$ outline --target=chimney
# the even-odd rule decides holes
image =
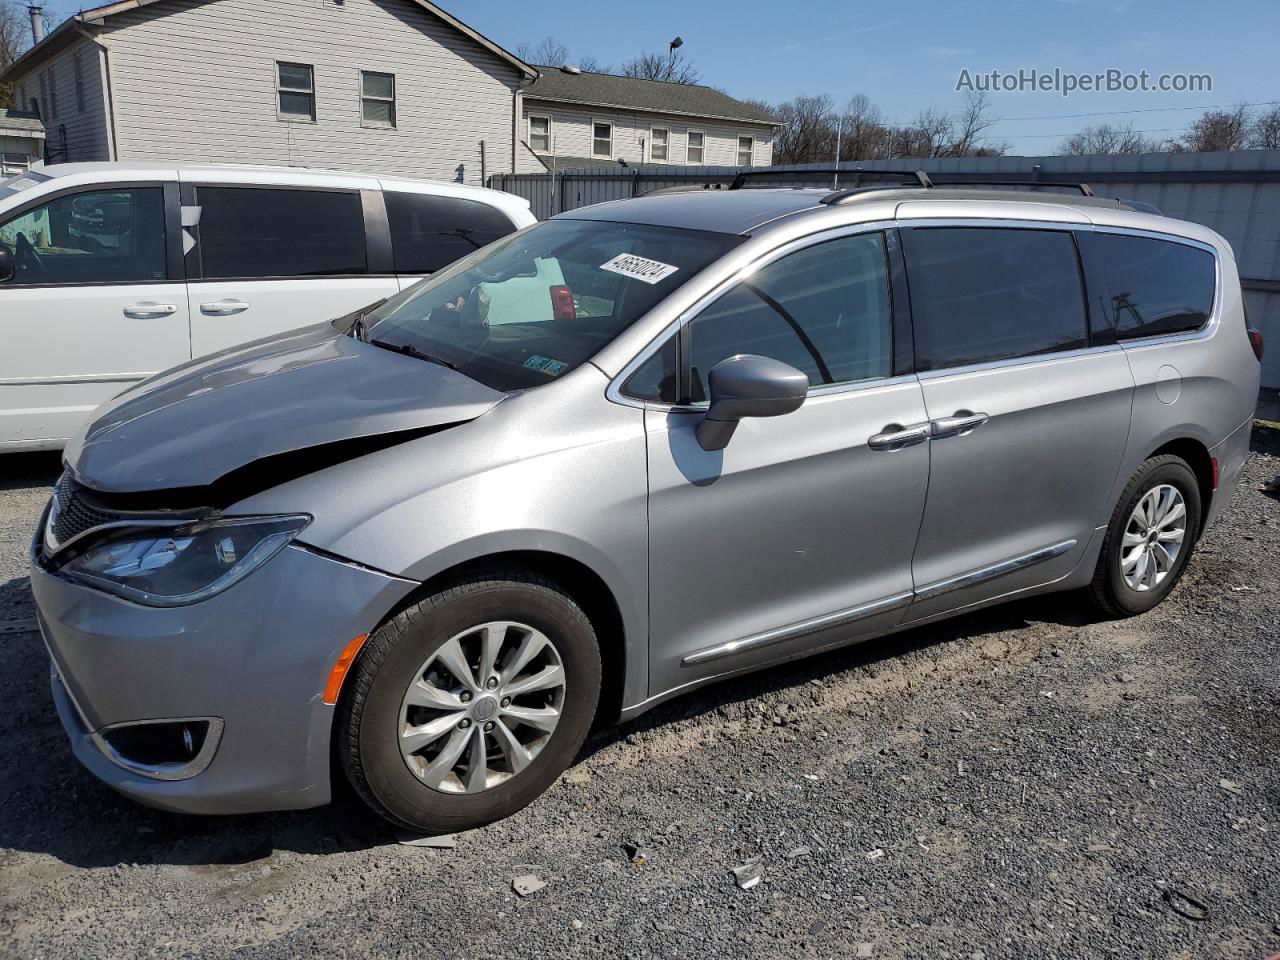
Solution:
[[[28,8],[30,18],[32,35],[34,44],[38,44],[43,40],[45,35],[43,6],[32,4]]]

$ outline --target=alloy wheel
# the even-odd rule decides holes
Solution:
[[[399,747],[408,769],[429,788],[448,793],[479,793],[510,779],[529,766],[547,744],[560,721],[565,699],[566,682],[564,666],[556,646],[544,633],[523,623],[496,621],[477,625],[450,638],[420,667],[406,690],[400,710]]]
[[[1135,592],[1144,592],[1157,588],[1165,581],[1176,565],[1186,537],[1186,505],[1181,491],[1169,484],[1161,484],[1146,492],[1133,509],[1122,537],[1119,563],[1124,581]]]

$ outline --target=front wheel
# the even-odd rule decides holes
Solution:
[[[1126,617],[1142,613],[1158,605],[1173,589],[1185,569],[1198,534],[1202,507],[1197,479],[1185,461],[1173,455],[1162,455],[1145,461],[1125,488],[1110,522],[1090,590],[1095,603],[1107,616]]]
[[[601,669],[598,642],[590,621],[566,591],[550,581],[513,571],[465,581],[428,597],[384,624],[370,639],[347,680],[335,730],[337,755],[353,788],[373,810],[397,826],[428,833],[454,832],[481,826],[515,813],[545,791],[572,761],[590,729],[599,695]]]

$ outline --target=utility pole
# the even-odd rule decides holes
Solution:
[[[838,119],[837,138],[835,152],[835,170],[833,178],[833,190],[838,190],[839,172],[839,168],[843,123],[843,114]]]

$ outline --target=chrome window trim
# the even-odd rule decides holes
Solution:
[[[841,237],[896,228],[947,227],[1080,231],[1142,237],[1187,245],[1213,255],[1215,264],[1214,305],[1208,321],[1198,330],[1118,340],[1114,343],[920,372],[877,380],[811,387],[808,396],[814,397],[907,381],[915,377],[922,381],[999,369],[1183,342],[1195,342],[1211,338],[1220,326],[1223,308],[1222,253],[1215,245],[1181,234],[1117,225],[1036,219],[947,218],[883,219],[831,227],[794,239],[769,250],[729,276],[675,319],[622,369],[606,389],[606,399],[617,404],[658,411],[701,412],[708,404],[670,404],[631,397],[622,392],[623,383],[686,323],[747,276],[777,259],[802,248]]]
[[[801,249],[849,236],[892,229],[899,225],[893,220],[876,220],[825,228],[786,242],[761,253],[752,261],[735,271],[679,315],[628,362],[606,388],[606,399],[621,405],[661,411],[700,411],[706,409],[706,404],[672,404],[631,397],[622,392],[623,385],[632,374],[669,341],[685,324],[690,323],[704,310],[743,280],[765,266]],[[810,388],[808,396],[883,385],[891,381],[911,379],[912,375],[825,385]]]

